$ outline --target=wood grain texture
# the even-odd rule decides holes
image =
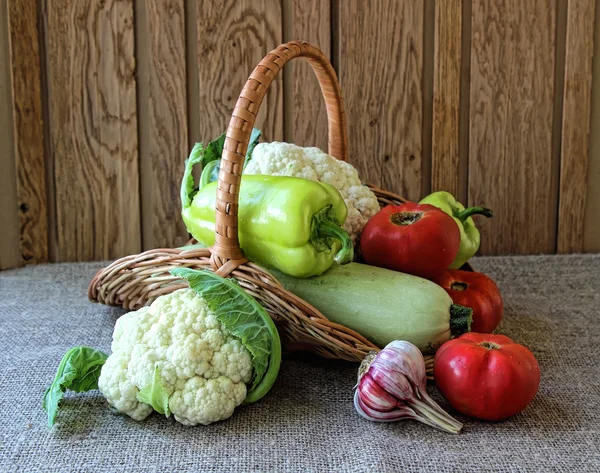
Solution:
[[[472,39],[470,105],[469,204],[493,208],[495,216],[490,219],[477,219],[482,235],[482,254],[533,253],[551,253],[555,251],[556,239],[556,209],[557,197],[552,191],[552,128],[554,83],[555,21],[556,3],[551,0],[534,0],[526,3],[516,0],[474,0],[472,12]]]
[[[0,160],[0,220],[3,226],[0,232],[0,270],[17,266],[21,264],[19,237],[19,225],[17,212],[18,206],[17,202],[16,177],[14,151],[12,104],[11,69],[9,32],[8,9],[7,2],[0,2],[0,148],[2,152]]]
[[[198,42],[197,46],[198,60],[200,124],[200,138],[205,143],[215,138],[226,130],[236,101],[247,79],[254,68],[266,54],[282,42],[282,14],[280,0],[228,0],[217,2],[198,0],[197,7]],[[261,107],[255,126],[263,131],[263,141],[283,140],[283,96],[282,77],[278,77],[272,85]]]
[[[435,29],[435,16],[436,0],[424,0],[422,54],[422,79],[421,83],[422,93],[422,107],[421,130],[422,128],[421,140],[422,144],[420,178],[421,176],[421,187],[420,196],[428,195],[431,191],[432,171],[431,167],[432,161],[433,112],[434,69]]]
[[[600,133],[591,132],[589,138],[588,172],[584,224],[584,252],[600,252]],[[600,130],[600,6],[595,11],[594,57],[592,63],[592,91],[591,96],[592,106],[590,124],[590,130]]]
[[[564,90],[561,153],[557,253],[582,252],[584,239],[584,223],[590,124],[592,72],[592,60],[594,49],[594,24],[595,0],[577,0],[568,2],[565,57]]]
[[[189,238],[180,213],[179,189],[184,167],[184,162],[189,153],[187,125],[185,14],[183,0],[142,0],[138,5],[136,18],[138,36],[137,59],[139,72],[138,83],[140,142],[140,170],[142,179],[141,194],[143,233],[143,249],[183,246]]]
[[[406,0],[379,0],[367,3],[359,0],[340,1],[339,44],[339,73],[345,102],[348,127],[350,160],[358,169],[362,179],[413,200],[421,198],[422,128],[423,106],[422,76],[423,62],[423,21],[424,1]]]
[[[136,100],[133,23],[133,5],[131,1],[109,0],[96,0],[89,2],[73,2],[69,0],[48,0],[47,11],[48,18],[47,53],[51,149],[55,172],[55,180],[58,259],[63,261],[111,259],[140,251],[139,180],[138,170]]]
[[[48,261],[48,225],[45,162],[44,153],[39,39],[37,24],[37,0],[9,0],[9,7],[11,47],[12,83],[15,155],[17,178],[17,192],[19,211],[20,252],[22,261],[29,264],[40,264]]]
[[[437,0],[435,4],[434,75],[433,98],[432,167],[431,186],[433,191],[445,190],[456,196],[459,192],[460,159],[459,152],[459,130],[461,90],[461,57],[462,35],[462,0]]]
[[[185,8],[186,59],[187,84],[186,82],[187,95],[188,133],[188,142],[190,151],[196,143],[201,141],[200,132],[199,86],[198,82],[199,78],[198,71],[198,37],[197,4],[196,0],[189,1],[185,0],[184,4]]]
[[[286,88],[291,86],[291,97],[286,96],[285,107],[285,121],[286,133],[285,140],[301,146],[315,146],[327,152],[328,147],[327,124],[327,117],[325,105],[316,77],[309,64],[302,59],[288,64],[284,70],[284,80],[292,83],[285,84]],[[290,0],[283,5],[291,9],[292,20],[291,32],[285,32],[293,39],[304,40],[317,47],[331,60],[331,5],[329,0]]]

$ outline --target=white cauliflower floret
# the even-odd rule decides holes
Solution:
[[[207,424],[230,417],[235,409],[245,399],[247,392],[246,384],[250,381],[253,371],[251,356],[240,340],[233,336],[218,320],[201,297],[193,289],[182,289],[159,298],[149,306],[122,316],[116,323],[113,336],[112,351],[102,369],[98,384],[100,390],[113,407],[137,420],[143,420],[154,410],[151,406],[137,400],[138,392],[151,383],[156,367],[158,367],[160,378],[169,396],[169,407],[176,420],[186,425]]]
[[[178,421],[185,425],[207,424],[230,417],[236,407],[246,398],[246,387],[243,383],[235,382],[226,376],[210,379],[196,376],[189,379],[181,389],[175,392],[169,400],[170,406],[173,412],[179,412]]]
[[[343,227],[349,233],[355,245],[367,221],[377,213],[380,208],[376,197],[370,189],[362,184],[357,171],[351,164],[336,159],[315,147],[304,148],[290,143],[272,142],[258,144],[252,153],[252,157],[244,171],[245,174],[256,174],[298,177],[330,184],[339,190],[346,204],[348,211],[348,215]]]
[[[129,356],[121,353],[116,353],[108,357],[108,358],[102,369],[101,376],[99,379],[99,388],[103,394],[114,408],[121,412],[127,413],[132,418],[139,421],[145,419],[154,410],[151,406],[147,404],[139,402],[136,397],[139,390],[131,381],[128,377]]]

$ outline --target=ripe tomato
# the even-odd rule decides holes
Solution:
[[[484,420],[493,421],[503,420],[520,412],[531,402],[538,390],[540,379],[540,368],[534,356],[526,347],[515,343],[508,337],[501,335],[480,334],[471,332],[445,343],[437,352],[434,361],[434,376],[436,384],[441,393],[456,410],[468,416]]]
[[[455,303],[473,309],[473,319],[471,327],[471,332],[482,333],[490,333],[494,331],[501,321],[503,313],[503,302],[498,288],[492,279],[481,273],[458,270],[448,270],[432,280],[445,289]]]
[[[366,223],[361,236],[360,246],[364,260],[368,264],[403,272],[429,279],[438,275],[450,265],[456,256],[460,245],[460,232],[453,218],[438,208],[428,204],[418,204],[409,202],[398,206],[389,205],[381,210]]]

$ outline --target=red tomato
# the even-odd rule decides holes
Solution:
[[[498,288],[492,279],[481,273],[459,270],[448,270],[432,280],[445,289],[455,303],[473,309],[473,319],[471,327],[471,332],[482,333],[491,333],[496,329],[502,319],[503,311],[503,302]]]
[[[460,244],[460,232],[453,218],[434,206],[427,204],[408,203],[398,206],[388,205],[369,220],[363,230],[360,244],[363,257],[366,263],[427,278],[435,277],[447,268],[455,258]]]
[[[500,335],[481,334],[470,332],[447,342],[437,351],[434,362],[434,376],[437,387],[454,409],[468,416],[484,420],[493,421],[503,420],[520,412],[531,402],[538,390],[540,379],[540,368],[534,356],[526,347],[515,343],[508,337]]]

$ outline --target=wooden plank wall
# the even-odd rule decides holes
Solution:
[[[584,235],[584,251],[595,252],[600,252],[600,134],[590,132],[600,129],[600,10],[600,0],[596,0],[594,31],[594,55],[592,63],[592,72],[591,119],[589,140],[587,186],[585,202]]]
[[[184,245],[188,237],[185,227],[173,203],[179,200],[179,188],[177,184],[180,178],[183,161],[188,152],[188,119],[187,112],[185,4],[183,0],[138,0],[135,5],[137,30],[136,51],[138,97],[139,155],[141,186],[141,197],[142,245],[144,250],[160,247],[179,246]]]
[[[64,261],[110,259],[126,254],[141,251],[137,109],[135,72],[133,6],[131,2],[119,0],[103,0],[89,4],[67,0],[48,0],[44,18],[46,25],[47,85],[48,117],[50,157],[54,171],[54,188],[56,212],[56,234],[57,260]]]
[[[269,50],[290,39],[304,39],[322,48],[338,72],[347,110],[350,159],[365,180],[416,200],[431,191],[447,189],[465,202],[493,207],[495,218],[479,222],[484,236],[480,254],[546,253],[600,250],[598,192],[600,181],[600,142],[588,131],[600,122],[600,65],[594,53],[594,30],[598,31],[596,0],[378,0],[255,0],[212,2],[201,0],[91,0],[84,4],[68,0],[9,0],[0,10],[0,82],[3,86],[0,134],[7,157],[0,172],[3,219],[8,224],[0,239],[0,268],[26,263],[109,259],[155,247],[182,245],[188,237],[179,217],[178,189],[183,163],[194,141],[213,139],[226,128],[237,96],[252,69]],[[284,140],[327,149],[326,114],[319,87],[307,63],[298,61],[288,65],[269,91],[257,121],[267,140]]]
[[[0,233],[0,268],[6,268],[19,265],[21,261],[19,240],[20,230],[18,215],[17,184],[15,167],[14,150],[12,96],[9,33],[10,35],[8,7],[7,2],[0,2],[0,145],[2,152],[0,159],[0,218],[3,223],[4,227]]]
[[[568,253],[579,252],[583,249],[585,213],[581,211],[585,206],[586,188],[582,185],[573,185],[573,183],[585,183],[587,176],[591,105],[594,20],[595,7],[594,0],[579,0],[568,2],[566,33],[566,51],[578,50],[579,54],[566,55],[564,78],[563,111],[561,149],[560,197],[559,202],[557,247],[558,253]]]
[[[521,253],[554,252],[556,247],[556,187],[553,182],[552,149],[556,13],[555,0],[503,1],[474,0],[472,8],[469,145],[468,182],[469,200],[493,209],[498,217],[481,223],[483,232],[501,237],[483,239],[481,251],[495,254],[510,251]],[[535,232],[523,232],[524,221]],[[530,211],[533,203],[536,212]]]
[[[10,0],[8,4],[11,23],[10,41],[12,52],[11,60],[12,76],[14,151],[16,169],[20,243],[21,256],[24,262],[41,263],[48,261],[48,241],[46,183],[42,118],[41,73],[37,21],[37,0]]]

